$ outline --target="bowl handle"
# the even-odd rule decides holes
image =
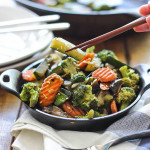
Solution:
[[[0,80],[1,88],[12,94],[17,96],[18,98],[19,96],[19,90],[21,83],[21,72],[15,69],[11,69],[4,71],[0,76]]]
[[[143,85],[143,89],[141,90],[140,95],[141,97],[144,93],[144,92],[150,88],[150,65],[144,64],[140,64],[134,68],[140,73],[141,80],[143,81],[141,81]]]

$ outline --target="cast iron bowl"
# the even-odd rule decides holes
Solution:
[[[29,111],[32,116],[39,121],[43,123],[51,126],[55,128],[56,129],[73,130],[90,131],[96,130],[100,130],[105,128],[115,121],[127,114],[132,107],[138,102],[143,94],[150,86],[150,77],[149,72],[150,70],[150,66],[145,64],[141,64],[134,68],[140,75],[140,90],[135,100],[125,109],[116,113],[108,115],[108,116],[94,118],[92,119],[83,119],[69,118],[65,118],[57,116],[52,115],[44,112],[37,108],[30,108],[25,102],[25,104]],[[23,83],[24,83],[21,76],[21,72],[15,69],[10,69],[5,71],[1,74],[0,79],[1,87],[5,90],[20,98],[19,94],[21,90]],[[41,59],[31,64],[24,69],[23,72],[32,68],[35,68],[44,59]]]
[[[69,30],[61,31],[54,32],[55,34],[63,36],[85,37],[87,38],[94,37],[112,30],[117,28],[134,20],[138,17],[140,16],[138,12],[139,7],[144,4],[147,4],[148,0],[122,0],[123,2],[122,4],[116,7],[117,8],[113,10],[103,11],[94,11],[86,13],[82,12],[74,12],[67,10],[59,9],[45,6],[41,4],[27,0],[15,0],[17,3],[35,12],[40,15],[57,14],[59,14],[61,17],[59,21],[66,22],[70,22],[71,26]]]

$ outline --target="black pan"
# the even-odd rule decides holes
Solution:
[[[60,36],[64,36],[85,37],[87,38],[94,37],[112,30],[117,28],[134,20],[138,18],[141,15],[138,13],[138,9],[141,5],[149,3],[148,2],[148,0],[122,0],[122,4],[116,7],[117,8],[113,10],[101,11],[83,12],[81,11],[75,12],[67,10],[60,9],[49,7],[46,6],[29,0],[15,0],[17,3],[31,10],[40,15],[57,14],[61,15],[60,22],[68,22],[72,25],[71,26],[69,30],[53,32]]]
[[[105,128],[115,121],[127,114],[132,107],[138,102],[145,91],[149,88],[150,88],[150,77],[149,73],[150,69],[150,66],[145,64],[141,64],[134,68],[140,75],[140,89],[139,93],[137,97],[132,104],[131,104],[125,109],[114,114],[109,115],[107,116],[94,118],[92,119],[81,119],[69,118],[65,118],[57,116],[52,115],[41,111],[40,109],[36,108],[31,108],[26,104],[25,104],[29,111],[31,115],[39,121],[43,123],[51,126],[57,129],[74,130],[91,131],[96,130],[100,130]],[[15,95],[20,98],[19,95],[23,82],[21,75],[22,73],[19,71],[14,69],[11,69],[7,70],[1,74],[0,79],[1,87],[8,92],[13,93],[11,94]],[[24,69],[23,72],[37,66],[42,60],[40,60],[33,63]]]

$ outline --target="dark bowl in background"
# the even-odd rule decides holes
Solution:
[[[70,29],[65,31],[61,31],[53,32],[56,34],[65,36],[78,37],[84,37],[88,38],[96,36],[112,30],[123,25],[128,23],[139,17],[138,9],[141,5],[145,4],[149,1],[147,0],[123,0],[123,3],[119,6],[115,7],[117,8],[113,10],[103,11],[93,11],[89,13],[72,12],[72,11],[67,10],[63,10],[46,6],[35,2],[32,2],[28,0],[15,0],[17,3],[33,11],[39,15],[58,14],[61,16],[59,22],[69,22],[71,25]]]

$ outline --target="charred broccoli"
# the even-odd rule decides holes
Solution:
[[[61,66],[63,70],[66,75],[70,75],[71,77],[75,74],[77,74],[77,67],[76,62],[73,58],[69,57],[63,61],[61,65]]]
[[[132,88],[136,91],[138,89],[138,85],[137,85],[139,81],[140,78],[138,74],[136,73],[135,72],[133,69],[126,67],[128,66],[124,66],[119,69],[122,75],[123,76],[122,81],[123,86],[127,87],[131,87]]]
[[[29,106],[32,107],[33,107],[37,104],[39,95],[40,88],[34,83],[30,82],[26,84],[24,84],[22,91],[20,95],[21,100],[25,102],[29,101],[30,102]]]
[[[104,50],[100,51],[97,55],[101,60],[102,62],[106,62],[107,58],[108,54],[109,55],[118,60],[118,59],[114,52],[109,50]]]
[[[98,107],[98,102],[96,97],[94,97],[96,96],[92,94],[92,86],[90,85],[79,84],[74,90],[73,93],[73,104],[74,106],[78,106],[82,108],[83,110],[88,111],[91,109],[92,109],[96,110]]]
[[[76,74],[71,77],[71,82],[73,83],[77,83],[85,81],[86,77],[84,73],[82,72],[80,72]]]
[[[128,87],[122,87],[116,98],[116,99],[118,103],[119,105],[120,103],[120,110],[122,110],[128,106],[129,106],[132,101],[133,101],[136,96],[135,92],[132,88]]]

